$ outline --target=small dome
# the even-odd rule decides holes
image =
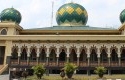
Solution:
[[[120,19],[121,23],[124,23],[125,21],[125,8],[120,14]]]
[[[58,24],[59,25],[63,25],[68,26],[72,25],[73,26],[82,25],[86,25],[88,19],[88,15],[86,9],[82,6],[76,3],[69,3],[62,5],[58,10],[56,16],[56,20]]]
[[[6,9],[5,9],[1,12],[0,17],[1,22],[5,21],[9,21],[18,23],[18,25],[21,21],[21,16],[20,12],[13,8],[8,8]]]

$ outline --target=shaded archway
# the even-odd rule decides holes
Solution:
[[[33,48],[30,55],[30,60],[36,60],[37,54],[35,48]]]
[[[18,59],[18,55],[17,48],[14,48],[12,53],[11,54],[11,59],[17,60]]]
[[[64,49],[62,49],[61,53],[59,55],[59,61],[66,61],[66,53]]]
[[[69,54],[70,60],[71,62],[76,61],[77,61],[77,55],[74,48],[73,50],[72,48],[70,55]]]
[[[27,52],[25,48],[22,50],[21,56],[21,60],[27,60]]]
[[[7,35],[7,31],[8,30],[4,29],[1,31],[1,35]]]
[[[96,62],[97,60],[97,55],[95,49],[92,49],[90,56],[90,61],[92,62]]]
[[[111,61],[114,61],[112,62],[117,61],[118,61],[118,55],[115,49],[112,49],[111,56]]]
[[[122,49],[121,57],[121,61],[125,61],[125,49]]]
[[[49,55],[49,61],[56,61],[56,54],[54,49],[52,49]]]
[[[83,48],[80,54],[79,61],[87,61],[87,55],[84,49]]]
[[[101,62],[105,62],[108,61],[108,56],[105,49],[102,49],[100,56],[100,60]]]
[[[42,49],[39,56],[40,61],[46,61],[46,54],[45,49]]]

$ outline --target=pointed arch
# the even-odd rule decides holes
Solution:
[[[18,59],[18,46],[17,48],[16,46],[12,48],[11,59]]]
[[[59,61],[66,61],[66,51],[64,50],[67,50],[62,48],[62,50],[59,55]]]
[[[21,60],[27,60],[27,48],[25,47],[21,49],[22,53],[21,51]]]
[[[35,47],[31,49],[30,60],[36,60],[37,56],[36,49]]]
[[[46,59],[46,52],[45,48],[42,48],[40,52],[39,57],[40,61],[45,61]]]
[[[90,61],[93,62],[97,61],[97,48],[93,45],[90,50],[91,54],[90,52]]]
[[[116,50],[118,49],[112,48],[111,51],[111,61],[118,61],[118,55]]]
[[[56,61],[56,54],[55,49],[51,49],[49,56],[49,60],[52,61]]]
[[[125,46],[121,47],[120,52],[121,50],[121,61],[125,61],[125,47],[123,47]]]
[[[100,57],[100,61],[103,62],[108,61],[108,55],[105,48],[104,47],[101,51]]]
[[[86,46],[84,46],[80,48],[80,54],[79,61],[87,61],[87,56],[86,52],[87,54],[87,50]]]
[[[76,50],[74,48],[69,51],[71,51],[69,57],[70,57],[70,61],[73,62],[73,61],[77,61],[77,57]]]
[[[7,35],[7,28],[6,30],[5,28],[1,30],[1,35]]]

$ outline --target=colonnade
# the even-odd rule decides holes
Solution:
[[[15,55],[13,54],[18,55],[15,57],[18,57],[18,61],[22,60],[20,59],[27,60],[28,63],[30,60],[34,60],[38,63],[40,60],[46,62],[46,64],[49,64],[51,62],[56,62],[56,66],[57,65],[62,61],[72,62],[76,62],[77,65],[79,65],[84,62],[88,64],[85,66],[88,66],[95,63],[96,61],[97,65],[96,66],[101,64],[102,63],[107,62],[109,67],[111,64],[112,66],[112,62],[116,62],[114,63],[118,65],[116,66],[120,66],[122,65],[122,61],[125,61],[125,48],[123,43],[109,43],[111,44],[105,43],[67,43],[69,44],[65,43],[29,43],[13,43],[11,56]],[[63,59],[64,58],[66,59]]]

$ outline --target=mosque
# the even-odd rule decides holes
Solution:
[[[88,19],[88,15],[87,10],[81,5],[76,3],[70,2],[72,3],[67,3],[62,5],[57,11],[56,16],[57,26],[47,27],[43,28],[25,29],[21,26],[19,24],[21,21],[21,17],[22,19],[21,13],[17,10],[13,8],[8,8],[3,10],[0,15],[0,21],[1,19],[0,26],[0,73],[4,72],[6,70],[12,71],[14,69],[19,70],[28,69],[35,65],[43,63],[49,72],[54,74],[59,73],[61,68],[63,67],[66,62],[69,62],[77,65],[79,69],[75,72],[78,74],[92,74],[95,67],[99,66],[103,66],[107,68],[107,74],[120,74],[125,73],[125,22],[124,24],[125,18],[125,10],[123,10],[120,14],[119,18],[122,24],[120,25],[118,29],[108,28],[104,28],[87,26],[86,24]]]

